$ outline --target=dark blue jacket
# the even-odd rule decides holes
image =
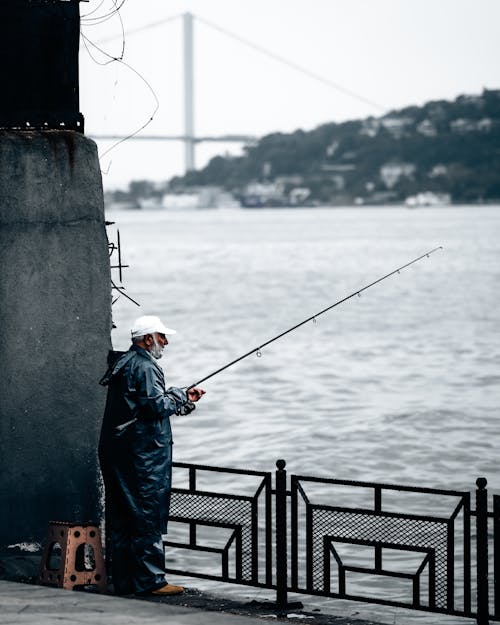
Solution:
[[[134,345],[112,364],[100,382],[109,388],[99,444],[99,456],[106,492],[107,520],[113,524],[126,525],[133,532],[166,532],[171,485],[172,435],[169,417],[179,411],[187,400],[186,392],[178,388],[165,388],[164,372],[153,357],[146,350]]]

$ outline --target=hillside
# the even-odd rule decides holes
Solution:
[[[432,101],[421,107],[413,106],[391,112],[381,117],[323,125],[311,131],[298,130],[290,134],[276,133],[265,136],[255,145],[247,147],[242,157],[214,157],[205,168],[171,180],[169,185],[170,191],[188,191],[194,187],[217,186],[231,192],[249,205],[327,204],[372,204],[404,201],[410,196],[427,192],[449,195],[453,202],[484,202],[500,200],[500,90],[486,90],[480,95],[463,95],[452,101]]]

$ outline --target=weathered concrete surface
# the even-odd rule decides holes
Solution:
[[[98,475],[96,452],[99,425],[103,410],[104,392],[97,382],[105,367],[107,352],[111,345],[110,271],[104,217],[101,177],[95,143],[72,131],[42,132],[0,132],[0,502],[0,549],[13,543],[42,540],[49,520],[87,520],[97,518],[99,510]]]
[[[136,601],[118,597],[92,594],[0,581],[0,604],[3,625],[53,625],[57,623],[63,625],[74,625],[79,623],[93,625],[166,625],[208,625],[213,622],[222,625],[255,625],[257,619],[233,614],[210,613],[194,608],[184,607],[161,602]]]
[[[171,597],[137,598],[125,598],[77,592],[31,585],[0,581],[0,608],[2,616],[2,625],[74,625],[79,623],[93,625],[185,625],[255,625],[260,622],[309,623],[313,625],[377,625],[376,622],[324,614],[290,610],[286,616],[277,619],[277,613],[271,607],[225,601],[204,594],[189,588],[185,594]]]

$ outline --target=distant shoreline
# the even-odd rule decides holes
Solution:
[[[349,205],[328,205],[306,206],[254,207],[241,207],[219,208],[215,207],[199,208],[179,208],[175,209],[163,208],[140,208],[126,207],[109,204],[105,204],[105,211],[116,212],[143,213],[152,214],[159,213],[163,214],[168,213],[199,213],[211,211],[230,212],[236,211],[243,212],[256,213],[260,211],[286,211],[291,210],[295,211],[318,210],[364,210],[387,209],[403,209],[408,211],[423,210],[434,210],[464,208],[472,209],[475,208],[496,208],[500,209],[500,200],[495,201],[478,203],[452,203],[443,205],[429,206],[407,206],[401,203]]]

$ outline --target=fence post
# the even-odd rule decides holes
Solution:
[[[486,478],[481,477],[476,480],[477,489],[476,492],[476,530],[477,574],[477,621],[478,625],[488,625],[489,617],[489,600],[488,577],[488,517],[487,482]]]
[[[499,619],[500,615],[500,496],[494,494],[493,501],[493,531],[494,543],[493,547],[494,559],[494,614],[496,619]]]
[[[277,594],[276,599],[279,615],[285,615],[288,603],[287,590],[288,585],[287,548],[287,477],[285,468],[286,464],[285,460],[279,459],[276,463],[277,468],[276,475],[276,497],[275,501],[276,509],[276,580]]]

